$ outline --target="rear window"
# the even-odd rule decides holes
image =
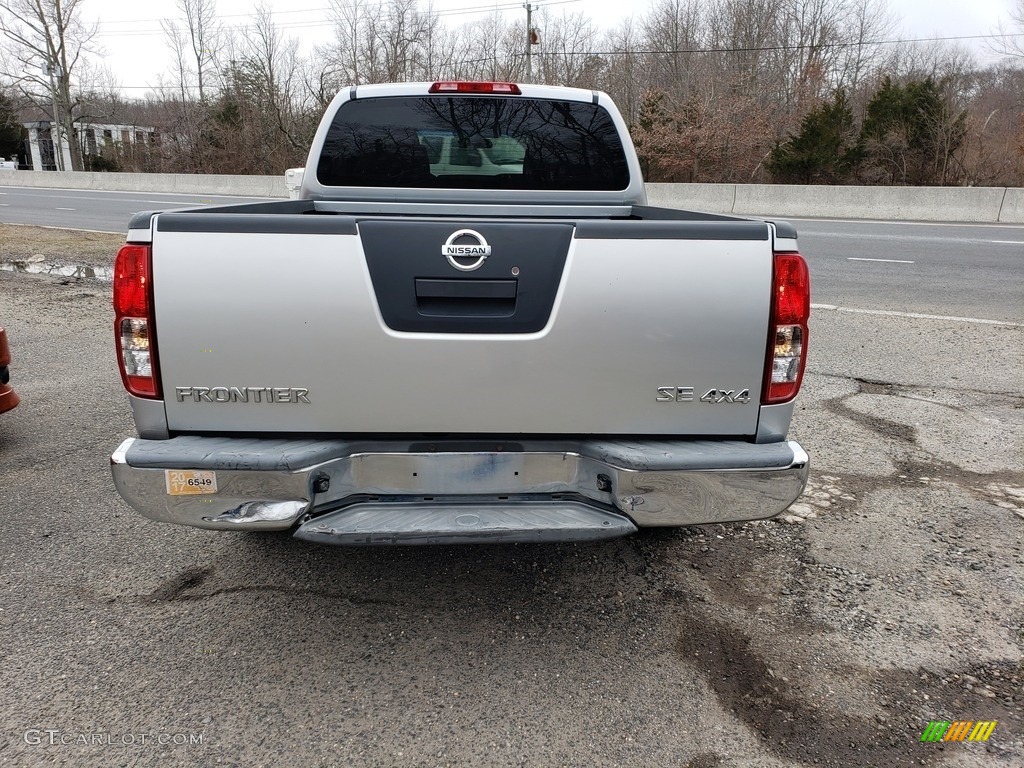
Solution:
[[[425,96],[356,99],[342,104],[331,124],[317,168],[317,178],[323,186],[577,190],[622,190],[628,186],[629,176],[625,154],[615,126],[607,111],[595,104],[515,97],[501,98],[474,96]]]

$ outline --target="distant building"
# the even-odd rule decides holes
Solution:
[[[26,150],[21,167],[27,166],[36,171],[47,171],[58,170],[54,138],[52,128],[52,122],[48,120],[31,121],[21,123],[28,130],[28,137],[25,142]],[[71,165],[69,149],[64,141],[60,143],[64,154],[67,167]]]
[[[161,134],[152,127],[131,123],[97,122],[77,120],[75,124],[74,139],[80,149],[85,170],[106,170],[116,163],[116,158],[135,150],[155,147],[161,145]],[[57,171],[62,165],[66,170],[72,168],[71,153],[66,136],[60,135],[59,157],[53,122],[41,109],[31,107],[22,111],[22,124],[27,130],[25,160],[30,160],[31,169],[37,171]],[[22,161],[20,168],[27,168],[29,163]]]

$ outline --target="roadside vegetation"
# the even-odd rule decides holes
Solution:
[[[62,125],[82,136],[90,126],[111,123],[138,126],[142,141],[115,136],[100,148],[79,140],[70,159],[77,169],[191,173],[275,174],[301,164],[320,116],[337,91],[351,84],[448,79],[512,80],[596,88],[609,92],[625,112],[650,181],[930,185],[1024,186],[1024,0],[1014,0],[1006,27],[993,30],[981,58],[961,40],[909,40],[886,0],[658,0],[611,29],[601,29],[589,16],[557,3],[534,11],[528,35],[525,12],[467,16],[434,10],[426,0],[325,0],[336,33],[331,43],[307,51],[288,22],[260,5],[247,22],[219,16],[215,0],[176,0],[172,18],[157,19],[174,65],[149,94],[127,100],[118,77],[103,68],[98,27],[89,25],[90,0],[0,0],[0,142],[18,127],[11,109],[31,107],[45,116],[56,104]]]

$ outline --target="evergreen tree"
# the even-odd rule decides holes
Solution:
[[[0,157],[9,159],[16,155],[23,161],[24,150],[24,130],[18,119],[17,110],[12,99],[0,90]]]
[[[881,87],[869,102],[861,133],[861,139],[867,154],[866,180],[875,183],[915,185],[932,185],[955,184],[960,180],[962,169],[956,157],[966,138],[966,110],[954,114],[943,86],[930,78],[901,85],[886,77]]]
[[[773,149],[765,165],[775,182],[807,184],[839,184],[848,181],[862,158],[862,152],[858,142],[852,110],[844,90],[838,90],[832,99],[807,114],[801,122],[800,131]]]

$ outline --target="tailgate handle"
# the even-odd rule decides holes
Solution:
[[[516,280],[461,280],[417,278],[415,282],[416,292],[416,311],[423,316],[458,318],[492,318],[513,317],[515,313],[518,284]]]
[[[416,294],[417,298],[436,299],[515,299],[517,292],[517,280],[453,280],[416,278]]]

